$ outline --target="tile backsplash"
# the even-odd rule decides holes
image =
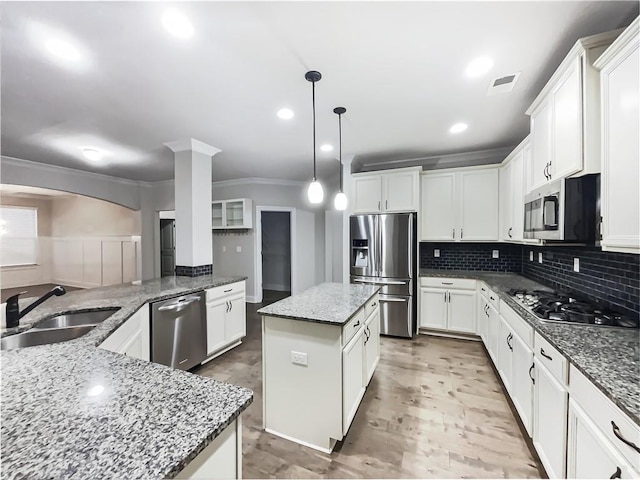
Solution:
[[[596,247],[536,247],[522,246],[522,275],[554,288],[582,293],[588,300],[595,300],[604,306],[638,318],[640,314],[640,255],[605,252]],[[579,258],[579,272],[574,271],[574,258]],[[542,253],[542,263],[538,263],[539,253]],[[533,252],[533,261],[530,261],[530,252]]]
[[[606,307],[637,318],[640,317],[640,255],[608,252],[602,252],[599,247],[533,246],[496,243],[450,243],[420,242],[420,267],[425,268],[449,270],[470,270],[514,272],[537,281],[552,288],[579,293],[589,300],[595,301]],[[579,258],[579,272],[574,271],[574,258]],[[499,250],[499,259],[492,258],[492,250]],[[441,256],[435,258],[434,253],[437,248]],[[537,262],[541,252],[542,263]],[[528,260],[533,251],[533,261]]]
[[[521,273],[522,250],[520,245],[516,245],[500,243],[446,243],[420,242],[420,268],[426,268],[452,270],[474,270]],[[492,258],[493,250],[498,250],[499,258]],[[440,257],[434,257],[434,250],[440,250]]]

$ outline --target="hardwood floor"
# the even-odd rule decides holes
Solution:
[[[247,336],[242,345],[194,371],[198,374],[248,387],[254,390],[254,402],[245,412],[243,419],[243,478],[540,478],[543,472],[527,445],[481,344],[476,342],[420,335],[411,340],[382,337],[380,362],[347,435],[330,456],[288,441],[262,431],[261,330],[260,318],[255,312],[261,305],[247,304]]]

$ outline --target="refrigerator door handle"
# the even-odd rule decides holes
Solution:
[[[409,283],[408,281],[383,281],[371,280],[357,279],[353,279],[353,282],[360,283],[378,285],[405,285]]]
[[[379,299],[380,303],[389,302],[400,302],[404,303],[408,302],[408,299],[406,298],[384,298],[386,299],[381,298]]]

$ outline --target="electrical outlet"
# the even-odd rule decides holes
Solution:
[[[574,263],[573,268],[574,272],[579,272],[580,270],[580,265],[579,258],[574,258]]]
[[[308,358],[307,353],[292,351],[291,352],[291,362],[294,364],[304,366],[308,366]]]
[[[435,258],[441,257],[440,256],[440,250],[438,249],[434,249],[433,254]]]
[[[492,253],[492,258],[495,259],[499,258],[499,250],[493,250]]]
[[[531,251],[529,253],[529,261],[533,261],[534,259],[534,253],[535,252]]]
[[[543,263],[543,256],[542,252],[539,252],[538,255],[538,263]]]
[[[236,246],[236,251],[237,253],[241,253],[242,251],[242,247],[240,246]]]

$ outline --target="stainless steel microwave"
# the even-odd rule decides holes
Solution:
[[[540,239],[546,241],[564,241],[578,243],[594,243],[596,239],[597,208],[599,193],[599,174],[594,174],[573,178],[563,178],[548,183],[525,196],[524,239]]]

